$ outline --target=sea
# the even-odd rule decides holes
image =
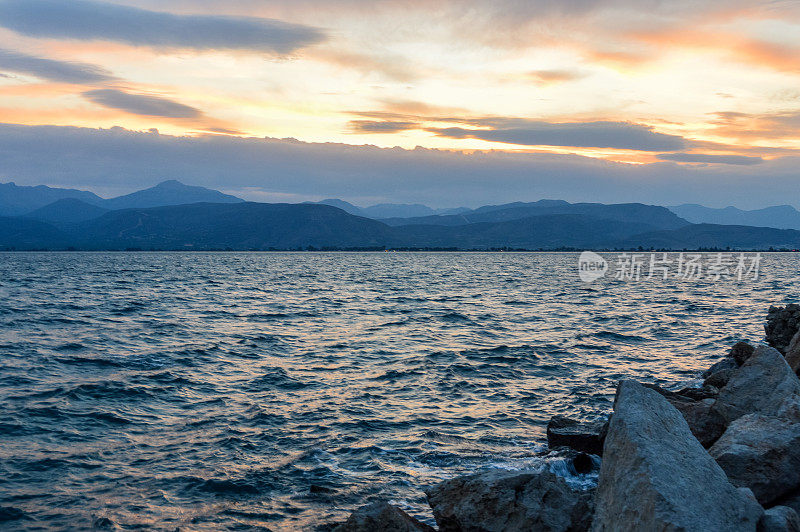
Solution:
[[[734,268],[740,254],[707,254],[700,259],[709,273],[712,261],[726,264],[727,272],[687,277],[660,267],[651,274],[648,253],[639,254],[641,269],[623,269],[630,257],[603,253],[607,274],[588,283],[580,279],[578,253],[290,252],[286,253],[192,252],[6,252],[0,260],[0,530],[326,530],[363,504],[386,499],[427,523],[434,523],[422,489],[444,479],[489,468],[517,469],[549,466],[544,426],[553,414],[593,421],[609,414],[617,381],[630,378],[674,388],[699,383],[699,374],[739,340],[761,341],[768,307],[800,300],[800,253],[747,254],[749,274]],[[684,257],[673,253],[662,262],[675,267]]]

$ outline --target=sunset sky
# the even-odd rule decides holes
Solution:
[[[481,1],[355,0],[121,0],[98,2],[75,0],[0,0],[0,181],[88,188],[107,194],[127,191],[173,177],[267,201],[317,199],[333,195],[356,201],[419,201],[442,206],[558,197],[575,200],[687,202],[754,207],[797,201],[800,161],[800,1],[725,1],[569,0],[557,2],[510,0]],[[193,167],[190,152],[219,153],[211,162]],[[162,167],[142,163],[156,149]],[[298,155],[296,169],[287,153]],[[397,165],[417,174],[404,176]]]

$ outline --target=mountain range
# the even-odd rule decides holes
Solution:
[[[686,204],[669,207],[672,212],[692,223],[701,223],[756,226],[784,229],[800,229],[800,211],[789,205],[774,206],[755,210],[743,210],[730,206],[721,209],[711,208],[695,204]]]
[[[19,186],[14,183],[0,184],[0,216],[15,216],[26,215],[34,218],[43,215],[54,221],[61,221],[59,213],[64,213],[66,218],[81,217],[76,211],[85,210],[87,214],[99,212],[87,208],[83,204],[107,210],[116,210],[130,208],[143,208],[201,202],[218,203],[227,203],[244,202],[243,199],[217,191],[197,186],[189,186],[174,180],[169,180],[147,189],[108,199],[102,198],[91,192],[71,189],[52,188],[44,185],[34,186]]]
[[[732,224],[693,223],[678,214],[692,207],[691,213],[710,216],[717,210],[696,206],[664,207],[634,203],[619,204],[577,203],[555,200],[489,205],[474,209],[432,209],[423,205],[383,204],[362,208],[341,200],[324,200],[318,203],[276,204],[250,202],[214,190],[167,181],[151,188],[107,200],[87,191],[43,187],[20,187],[10,183],[0,187],[0,249],[67,249],[107,250],[138,249],[192,250],[227,249],[241,250],[296,249],[726,249],[800,249],[800,230]],[[736,216],[757,216],[758,211],[739,211]]]

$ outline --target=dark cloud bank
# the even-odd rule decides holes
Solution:
[[[490,152],[470,154],[426,149],[405,150],[328,143],[314,144],[288,139],[267,139],[213,136],[181,137],[128,131],[118,127],[109,130],[68,127],[0,124],[0,181],[14,181],[20,184],[46,184],[124,193],[170,179],[216,188],[258,200],[260,191],[295,195],[298,199],[332,197],[426,203],[433,206],[477,205],[554,197],[571,201],[627,202],[634,201],[665,205],[689,202],[717,206],[734,205],[745,208],[787,203],[787,198],[800,198],[799,158],[785,157],[754,166],[720,165],[684,166],[671,162],[643,165],[628,165],[571,155],[517,154]]]
[[[320,42],[326,38],[320,29],[270,19],[200,15],[179,15],[87,0],[0,0],[0,26],[28,36],[61,39],[114,41],[139,46],[200,49],[238,49],[283,54],[290,53],[300,48]]]
[[[501,124],[488,123],[494,127],[486,130],[466,129],[458,127],[428,130],[440,136],[459,139],[464,138],[473,138],[496,142],[533,146],[556,146],[610,148],[650,151],[667,151],[683,149],[687,144],[682,137],[655,132],[649,127],[625,122],[600,121],[577,123],[552,123],[540,121],[520,120],[518,125],[511,124],[511,127],[505,127]]]

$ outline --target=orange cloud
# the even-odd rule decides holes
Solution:
[[[526,76],[538,84],[544,86],[562,83],[580,79],[586,76],[586,74],[577,70],[563,69],[554,69],[550,70],[537,70],[529,72]]]

